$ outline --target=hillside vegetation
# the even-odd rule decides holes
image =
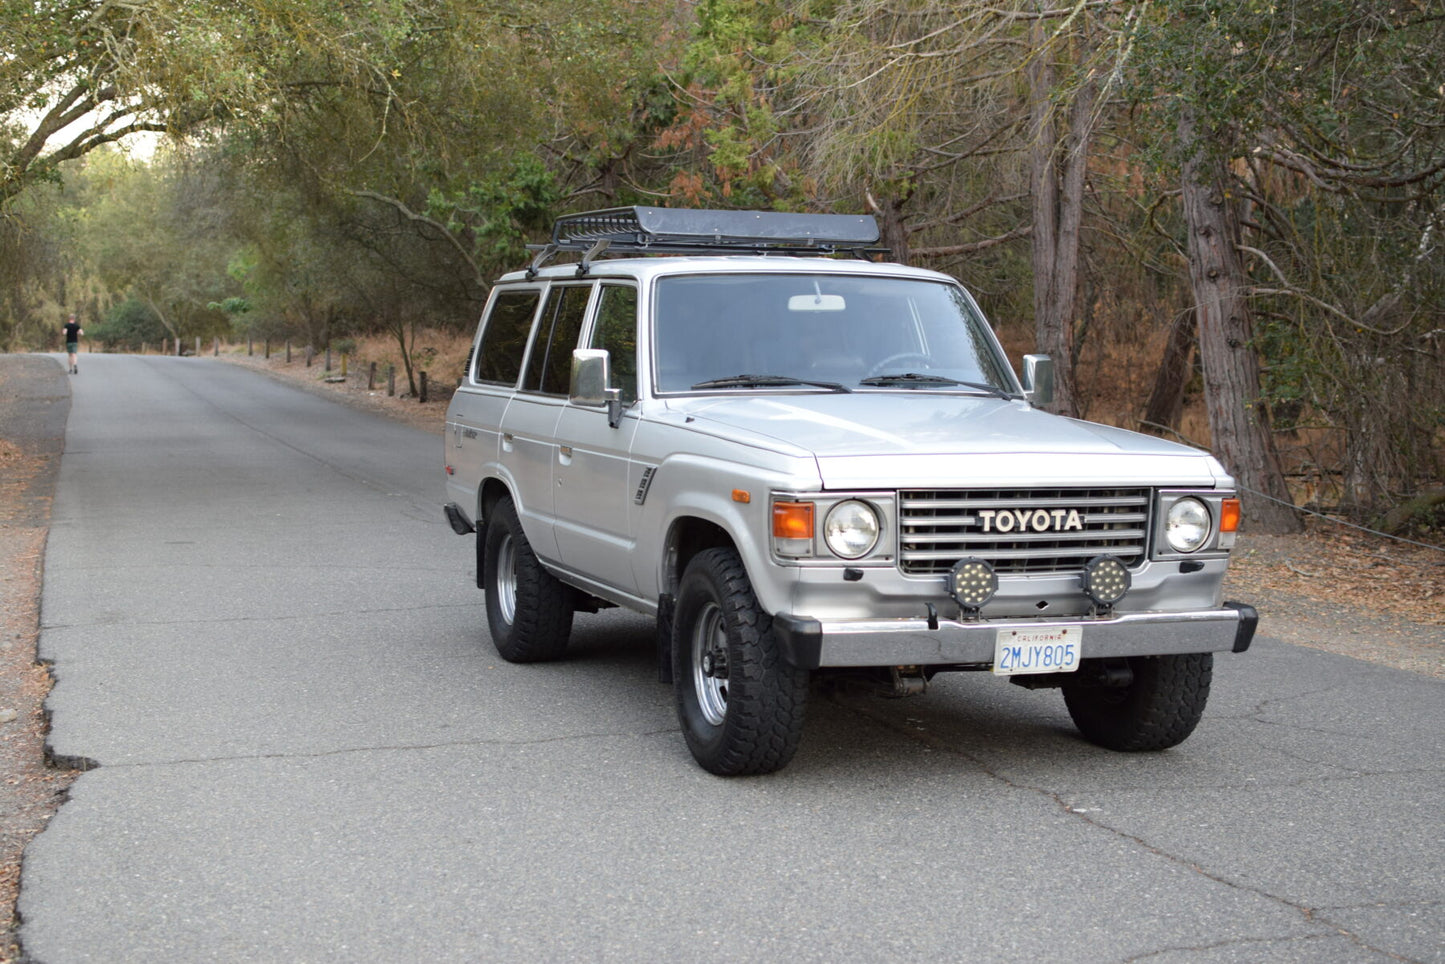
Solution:
[[[223,340],[342,348],[385,340],[408,393],[423,369],[437,385],[454,384],[461,361],[429,354],[443,338],[466,338],[496,274],[522,265],[558,213],[634,204],[873,213],[893,258],[955,274],[976,293],[1012,351],[1046,350],[1060,364],[1058,410],[1186,439],[1216,452],[1246,488],[1255,531],[1297,531],[1302,507],[1322,508],[1419,538],[1440,539],[1445,458],[1445,14],[1437,0],[1001,0],[987,4],[905,0],[540,0],[394,0],[384,3],[37,0],[0,10],[0,350],[59,349],[59,325],[75,311],[94,346],[116,351]]]

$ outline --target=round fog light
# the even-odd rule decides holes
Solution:
[[[998,579],[993,567],[987,562],[979,559],[969,558],[956,563],[951,572],[949,584],[950,595],[961,607],[971,610],[978,610],[993,597],[998,588]]]
[[[1131,583],[1129,572],[1120,560],[1110,555],[1100,555],[1086,563],[1082,579],[1082,587],[1085,594],[1098,606],[1108,608],[1118,602],[1129,590]]]

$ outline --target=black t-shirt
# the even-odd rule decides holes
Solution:
[[[64,335],[66,343],[78,343],[81,330],[81,325],[76,322],[67,322],[64,326]]]

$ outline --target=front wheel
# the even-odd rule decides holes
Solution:
[[[1202,716],[1208,698],[1212,677],[1213,653],[1128,658],[1133,680],[1125,687],[1066,685],[1062,688],[1066,706],[1078,730],[1091,742],[1109,749],[1126,752],[1157,751],[1178,745],[1192,733]]]
[[[701,767],[717,775],[763,774],[779,770],[791,760],[800,742],[810,674],[787,663],[782,657],[768,615],[760,610],[740,558],[731,548],[713,548],[699,553],[688,565],[680,586],[672,622],[672,671],[678,716],[688,747]]]
[[[493,507],[481,538],[486,605],[490,632],[498,653],[507,661],[521,663],[558,659],[564,652],[568,642],[574,610],[572,590],[544,569],[532,551],[511,501],[504,499]]]

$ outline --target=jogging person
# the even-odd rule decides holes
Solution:
[[[69,373],[78,375],[77,357],[80,337],[84,334],[75,314],[71,314],[64,327],[64,337],[69,363]]]

